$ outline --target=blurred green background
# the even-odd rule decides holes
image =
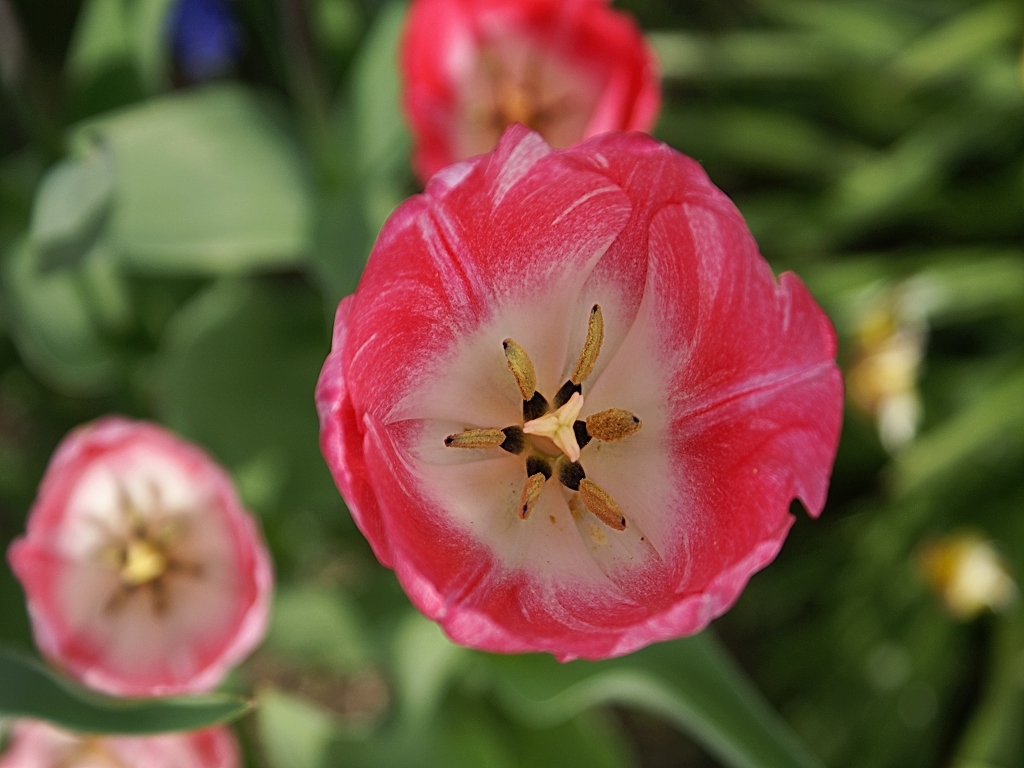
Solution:
[[[632,0],[616,4],[637,16],[662,61],[666,99],[656,136],[697,159],[740,207],[772,268],[799,273],[836,323],[850,400],[827,511],[813,522],[802,511],[779,559],[753,580],[735,608],[698,638],[663,644],[618,661],[560,666],[547,656],[494,657],[457,648],[411,609],[392,574],[378,565],[344,508],[319,453],[312,395],[338,299],[353,290],[376,232],[395,204],[415,192],[393,58],[405,6],[374,0],[0,0],[0,547],[18,534],[51,450],[70,427],[110,411],[158,420],[205,447],[233,473],[247,505],[262,518],[280,578],[272,629],[265,646],[232,676],[229,689],[254,693],[261,706],[237,724],[249,765],[270,768],[353,766],[849,767],[1024,766],[1024,615],[1011,582],[1024,571],[1024,7],[1010,0]],[[0,569],[0,642],[31,649],[22,593],[5,564]],[[182,44],[180,30],[195,30],[202,45]]]

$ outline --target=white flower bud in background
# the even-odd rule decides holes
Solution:
[[[848,394],[855,405],[874,419],[882,445],[890,453],[894,453],[914,439],[922,416],[922,408],[917,385],[928,336],[927,315],[933,292],[923,279],[915,278],[886,289],[874,288],[862,296],[855,321],[856,352],[847,373]]]
[[[986,610],[1001,611],[1013,604],[1017,594],[1017,588],[1004,559],[991,543],[975,532],[961,532],[923,544],[918,557],[918,566],[927,583],[936,592],[951,615],[960,620],[971,620]]]

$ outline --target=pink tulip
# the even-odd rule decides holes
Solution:
[[[80,736],[39,722],[22,721],[16,725],[11,745],[0,757],[0,768],[237,768],[241,765],[239,749],[235,738],[228,728],[218,727],[196,732],[143,737]]]
[[[446,165],[493,149],[506,126],[518,122],[539,131],[550,145],[561,148],[609,130],[649,130],[656,119],[660,101],[660,86],[655,57],[631,17],[611,9],[607,0],[413,0],[401,51],[405,109],[416,142],[414,165],[423,182]]]
[[[514,125],[493,153],[447,168],[394,213],[381,232],[357,291],[338,307],[333,344],[317,387],[322,450],[351,512],[382,563],[394,569],[414,604],[459,643],[492,651],[550,651],[561,659],[611,657],[663,640],[697,632],[733,604],[751,575],[775,558],[792,524],[789,502],[798,497],[812,517],[821,514],[839,436],[843,399],[833,326],[797,277],[786,272],[776,282],[736,208],[693,161],[642,134],[608,133],[564,151],[553,151],[538,134]]]
[[[26,534],[13,543],[7,557],[24,588],[37,646],[50,660],[87,685],[118,696],[158,696],[202,692],[212,688],[259,643],[265,633],[272,582],[271,563],[256,522],[242,507],[228,475],[201,450],[156,425],[108,416],[70,432],[53,455],[29,515]]]

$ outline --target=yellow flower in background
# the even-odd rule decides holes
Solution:
[[[875,419],[880,440],[887,451],[894,453],[915,438],[922,411],[917,382],[927,339],[927,311],[930,291],[921,280],[909,280],[881,292],[874,291],[865,298],[855,321],[856,352],[847,373],[847,391],[852,401],[862,410]]]
[[[970,620],[986,610],[1000,611],[1008,607],[1016,598],[1017,588],[1005,560],[989,541],[974,531],[963,531],[923,544],[918,556],[918,566],[927,583],[938,594],[949,613],[959,620]]]

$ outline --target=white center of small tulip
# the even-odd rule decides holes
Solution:
[[[537,375],[526,350],[511,338],[505,339],[503,345],[508,368],[515,380],[522,398],[523,424],[497,428],[469,429],[445,437],[445,446],[468,449],[502,449],[512,454],[525,456],[526,479],[520,496],[519,517],[526,521],[537,504],[548,479],[556,476],[559,483],[573,493],[569,509],[584,507],[611,529],[621,531],[626,529],[626,517],[609,493],[588,478],[580,461],[583,449],[593,440],[611,442],[624,440],[641,429],[641,419],[628,411],[612,408],[591,415],[584,421],[578,419],[584,404],[581,385],[593,372],[605,335],[601,307],[595,304],[590,313],[587,335],[578,359],[568,379],[553,397],[554,408],[537,389]]]
[[[579,460],[581,451],[573,428],[576,420],[583,406],[583,397],[579,392],[575,392],[566,403],[555,411],[525,423],[522,430],[525,434],[549,438],[573,463]]]
[[[108,603],[107,610],[116,611],[135,593],[142,591],[150,593],[154,610],[157,615],[164,614],[168,608],[167,579],[180,576],[199,578],[202,574],[202,567],[181,557],[178,546],[186,532],[185,516],[181,513],[175,514],[164,508],[156,490],[152,508],[146,514],[136,506],[123,487],[118,487],[118,512],[124,519],[124,532],[119,534],[111,533],[110,541],[99,551],[99,560],[118,574],[119,586]]]

